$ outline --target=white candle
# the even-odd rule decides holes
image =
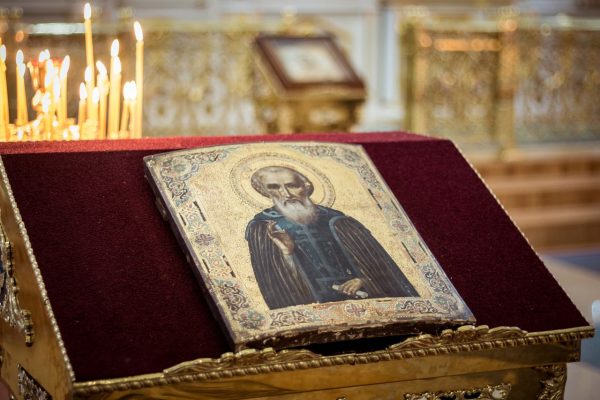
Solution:
[[[25,65],[23,62],[24,58],[22,50],[18,50],[16,56],[16,79],[17,101],[17,110],[16,125],[19,126],[26,124],[28,121],[27,113],[26,96],[24,81]]]
[[[130,110],[130,95],[131,87],[130,82],[126,82],[123,88],[123,107],[121,115],[120,132],[121,135],[125,135],[127,129],[128,121]]]
[[[94,66],[93,43],[92,37],[91,14],[91,7],[89,3],[86,3],[84,7],[84,17],[85,37],[86,61],[87,67],[91,69],[91,82],[92,88],[94,85]]]
[[[79,93],[80,93],[80,97],[78,113],[78,123],[80,136],[84,135],[83,134],[83,129],[86,117],[87,101],[87,93],[85,84],[81,82]]]
[[[136,95],[135,118],[134,123],[135,131],[132,137],[141,138],[142,136],[142,117],[143,95],[143,48],[144,50],[143,33],[141,27],[137,20],[134,25],[136,40],[136,72],[135,76],[136,88]]]
[[[87,118],[90,118],[92,113],[92,92],[94,88],[93,81],[93,69],[88,66],[85,70],[84,74],[84,78],[86,86],[86,90],[88,94],[87,111]]]
[[[45,68],[44,87],[45,89],[44,98],[48,103],[47,111],[43,111],[50,122],[49,122],[52,127],[53,116],[55,109],[55,89],[54,80],[56,72],[52,59],[47,59],[45,63]],[[46,129],[47,133],[49,131]]]
[[[130,118],[129,129],[128,128],[129,134],[129,138],[133,138],[138,137],[135,133],[137,129],[137,125],[138,121],[133,118],[137,109],[136,106],[137,89],[135,81],[130,81],[130,92],[129,96],[130,100],[129,108],[130,106],[130,114],[132,117]]]
[[[59,106],[60,114],[59,120],[60,126],[65,126],[67,117],[68,119],[67,110],[67,76],[70,65],[70,58],[67,54],[63,60],[61,65],[60,72],[60,104]]]
[[[0,134],[8,141],[10,137],[8,107],[8,98],[6,76],[6,66],[5,62],[6,58],[6,48],[3,44],[0,47]]]
[[[52,133],[52,120],[50,110],[51,101],[49,93],[45,93],[41,101],[43,116],[42,116],[44,124],[44,128],[43,130],[45,134],[45,139],[47,140],[51,139]]]
[[[28,112],[26,100],[26,93],[25,89],[24,76],[26,68],[25,64],[21,62],[21,63],[17,65],[17,125],[25,125],[28,121]]]
[[[111,54],[110,77],[109,101],[108,132],[109,136],[118,135],[119,127],[120,88],[121,86],[121,64],[118,56],[119,52],[119,42],[116,38],[111,45]]]
[[[98,87],[94,87],[92,92],[91,101],[92,105],[91,114],[89,115],[89,119],[93,121],[98,121],[98,106],[100,98],[100,94],[99,89]]]
[[[54,122],[54,118],[55,112],[58,116],[56,125],[58,125],[58,120],[60,120],[60,113],[61,115],[60,106],[60,97],[61,95],[60,82],[59,78],[56,73],[53,80],[53,90],[52,92],[53,96],[53,100],[51,104],[51,113],[53,120],[53,126],[55,126]]]
[[[99,139],[106,139],[106,125],[107,117],[106,113],[108,88],[107,76],[107,72],[106,68],[102,62],[98,61],[96,65],[98,71],[98,75],[97,80],[100,98],[99,103]]]

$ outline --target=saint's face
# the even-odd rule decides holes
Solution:
[[[303,202],[307,197],[307,189],[303,181],[296,174],[291,171],[282,169],[283,170],[269,171],[265,172],[262,177],[262,183],[273,200],[277,200],[283,204],[290,202]]]

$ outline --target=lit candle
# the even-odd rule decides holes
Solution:
[[[49,58],[49,50],[45,50],[40,52],[37,62],[33,61],[28,62],[27,66],[30,70],[30,74],[32,81],[34,91],[40,90],[40,85],[43,84],[43,78],[42,73],[44,69],[44,64],[47,58]]]
[[[130,110],[130,93],[131,87],[130,82],[126,82],[123,88],[123,109],[121,115],[120,134],[125,136],[127,127]]]
[[[51,113],[53,120],[53,126],[58,126],[58,122],[61,116],[60,105],[60,98],[61,96],[60,81],[57,73],[54,75],[52,88],[53,87],[52,93],[53,95],[53,100],[51,104]],[[55,124],[54,119],[55,112],[58,117]]]
[[[108,92],[107,71],[104,65],[101,61],[97,61],[96,66],[98,71],[98,75],[97,80],[100,98],[99,107],[99,139],[106,139],[106,118],[107,96]]]
[[[45,63],[45,67],[44,86],[45,90],[47,90],[51,89],[51,86],[54,78],[55,70],[54,64],[52,60],[51,59],[47,59]]]
[[[49,93],[45,93],[43,97],[41,102],[43,115],[42,117],[44,122],[44,133],[46,133],[46,139],[50,139],[52,132],[52,122],[50,110],[50,104],[51,102]]]
[[[52,59],[47,59],[45,63],[44,90],[44,96],[43,101],[46,100],[48,103],[46,109],[41,110],[45,113],[45,118],[48,118],[50,122],[50,126],[52,126],[52,122],[55,109],[55,94],[56,94],[54,82],[55,74],[55,68]],[[51,132],[45,128],[46,133]],[[44,107],[44,103],[42,102],[42,107]]]
[[[84,20],[85,34],[86,56],[86,60],[87,68],[90,68],[91,72],[91,82],[92,88],[94,85],[94,65],[93,44],[92,37],[91,14],[91,7],[89,3],[86,3],[84,7]]]
[[[16,73],[17,87],[17,125],[22,125],[28,123],[28,112],[26,98],[26,93],[24,80],[24,76],[26,68],[24,61],[24,56],[22,51],[18,49],[16,56],[16,65],[17,69]]]
[[[8,109],[8,98],[6,76],[6,66],[5,62],[6,58],[6,49],[5,45],[1,45],[0,48],[0,134],[8,141],[10,138],[9,120]]]
[[[60,104],[59,108],[60,112],[59,114],[60,116],[59,120],[60,126],[65,126],[67,117],[67,75],[70,65],[70,58],[67,54],[63,60],[60,70]]]
[[[86,117],[87,101],[87,93],[85,84],[82,82],[80,85],[80,91],[79,89],[80,97],[78,113],[78,123],[80,136],[83,136],[83,129]]]
[[[92,92],[94,88],[93,81],[93,69],[88,66],[85,70],[84,74],[84,78],[86,85],[86,90],[89,96],[88,95],[87,112],[87,118],[91,118],[92,112]]]
[[[135,21],[134,28],[136,39],[136,72],[135,77],[136,85],[136,96],[137,100],[135,110],[135,123],[134,121],[135,130],[133,137],[142,138],[142,120],[143,86],[143,49],[144,45],[143,40],[143,33],[139,22]]]
[[[92,92],[92,99],[91,104],[92,102],[91,114],[89,115],[89,119],[93,121],[98,121],[98,106],[100,98],[100,95],[99,88],[95,87]]]
[[[136,105],[137,89],[135,81],[130,81],[130,92],[129,96],[130,100],[130,105],[129,103],[130,110],[129,114],[131,115],[129,126],[129,138],[139,137],[134,134],[137,128],[138,121],[133,118],[137,109],[136,110]]]
[[[108,129],[109,136],[118,135],[119,127],[120,90],[121,84],[121,64],[118,56],[119,50],[119,42],[116,38],[112,43],[111,50],[110,83],[109,96],[109,106]]]
[[[17,120],[16,124],[20,126],[26,124],[28,121],[28,112],[26,100],[26,93],[25,89],[24,76],[26,68],[25,64],[22,62],[17,64]],[[22,51],[21,54],[21,60],[22,58]]]

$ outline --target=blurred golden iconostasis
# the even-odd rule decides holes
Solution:
[[[505,150],[519,145],[596,140],[600,137],[599,21],[588,17],[598,10],[597,0],[582,0],[546,2],[501,0],[429,1],[333,1],[326,5],[317,2],[231,1],[181,1],[173,3],[100,0],[92,3],[93,60],[111,64],[111,42],[116,38],[120,41],[121,85],[136,78],[136,41],[131,24],[138,19],[143,27],[143,99],[142,123],[144,136],[250,134],[317,131],[363,131],[405,129],[453,139],[462,146]],[[16,52],[22,49],[25,62],[37,59],[46,48],[56,60],[70,55],[70,71],[67,77],[67,117],[76,118],[87,61],[83,1],[35,2],[3,1],[0,31],[5,45],[10,124],[18,117]],[[330,35],[364,85],[363,90],[349,92],[339,81],[325,88],[327,81],[312,80],[320,90],[282,90],[272,80],[273,71],[258,60],[254,39],[262,33],[308,37]],[[35,94],[29,71],[24,74],[28,116],[36,116],[30,101]],[[305,67],[313,71],[323,68],[328,62]],[[87,102],[94,96],[90,90]]]

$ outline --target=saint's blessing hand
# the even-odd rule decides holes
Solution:
[[[267,228],[267,233],[269,237],[282,252],[285,255],[292,255],[294,250],[295,246],[294,242],[290,235],[284,230],[280,230],[276,225],[276,221],[269,221]]]

